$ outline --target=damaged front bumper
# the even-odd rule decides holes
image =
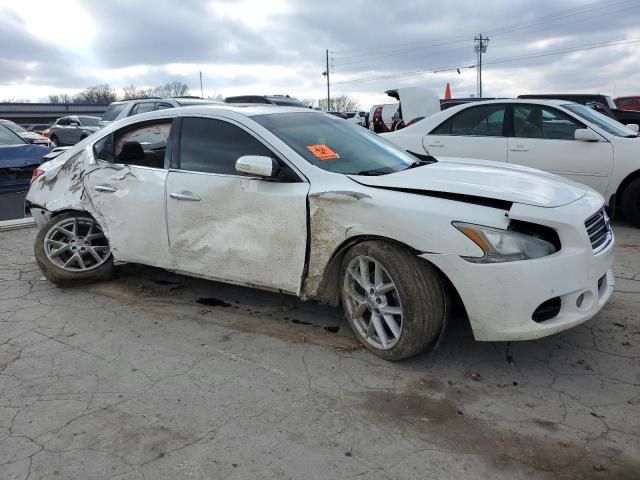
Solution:
[[[502,263],[486,264],[470,263],[457,255],[424,253],[420,256],[438,267],[449,279],[458,291],[467,312],[476,340],[493,341],[532,340],[553,334],[576,326],[590,319],[598,313],[611,297],[615,282],[613,270],[614,238],[604,249],[594,252],[585,229],[584,221],[599,207],[592,197],[563,207],[545,209],[522,206],[512,209],[511,214],[521,220],[539,223],[555,228],[560,237],[562,247],[558,252],[542,258]],[[569,219],[562,222],[557,219]]]

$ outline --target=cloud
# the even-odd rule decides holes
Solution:
[[[494,0],[490,4],[467,0],[434,3],[414,0],[393,3],[361,0],[296,1],[292,0],[219,0],[207,2],[158,0],[68,1],[64,15],[56,16],[55,28],[46,22],[48,5],[44,0],[31,0],[35,5],[27,13],[20,2],[9,0],[10,9],[0,9],[0,41],[7,47],[0,52],[0,98],[32,91],[80,89],[103,82],[118,88],[131,84],[144,88],[175,80],[186,82],[194,92],[199,90],[199,71],[204,73],[205,93],[286,93],[307,99],[325,96],[324,71],[325,48],[331,49],[333,92],[357,96],[363,106],[385,99],[384,90],[405,85],[420,85],[442,91],[449,80],[455,95],[469,95],[475,91],[475,69],[434,73],[372,81],[339,84],[343,81],[458,65],[475,65],[473,38],[476,32],[485,32],[491,38],[485,58],[484,89],[488,96],[506,96],[532,91],[597,91],[636,94],[638,54],[634,44],[512,62],[492,63],[500,59],[625,38],[640,38],[640,5],[634,0],[614,0],[603,4],[574,0],[537,0],[533,9],[529,0]]]

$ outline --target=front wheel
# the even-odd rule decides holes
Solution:
[[[90,281],[105,280],[111,278],[114,266],[109,243],[102,229],[93,217],[83,212],[69,212],[51,218],[42,228],[37,235],[34,251],[37,263],[45,277],[54,283],[61,286]]]
[[[60,143],[57,137],[55,135],[50,138],[52,145],[53,143],[54,148],[56,148],[60,146]]]
[[[640,228],[640,178],[637,178],[630,183],[625,189],[622,195],[621,202],[621,207],[624,218],[635,226]]]
[[[444,289],[441,279],[433,267],[417,258],[407,249],[381,241],[362,242],[350,249],[343,257],[341,298],[346,317],[356,335],[365,347],[380,357],[392,361],[404,359],[420,353],[436,340],[443,326],[447,310]]]

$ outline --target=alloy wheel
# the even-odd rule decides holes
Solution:
[[[110,248],[107,239],[98,223],[90,217],[73,217],[65,219],[51,227],[44,237],[44,250],[48,259],[58,267],[71,272],[82,272],[95,269],[106,262],[111,256]]]
[[[399,340],[403,325],[403,311],[398,290],[391,276],[378,261],[368,256],[359,255],[349,262],[343,282],[343,291],[347,312],[357,332],[373,347],[386,350],[392,348]]]

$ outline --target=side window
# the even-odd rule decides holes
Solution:
[[[173,108],[173,105],[165,103],[159,103],[157,106],[157,110],[161,110],[171,108]]]
[[[183,119],[180,143],[180,168],[184,170],[233,175],[238,175],[235,169],[236,160],[240,157],[246,155],[259,155],[273,157],[271,151],[253,136],[240,128],[228,122],[214,119],[188,117]]]
[[[170,121],[164,120],[156,123],[149,123],[112,134],[98,141],[94,146],[94,156],[99,160],[135,166],[142,166],[154,168],[164,168],[165,162],[165,156],[171,125]]]
[[[585,128],[584,126],[564,113],[557,110],[536,105],[522,105],[514,107],[513,111],[514,119],[514,137],[568,140],[575,140],[575,129]]]
[[[505,106],[501,104],[487,105],[468,108],[458,113],[432,131],[431,134],[468,136],[502,136],[505,110]]]
[[[154,110],[157,103],[153,102],[145,102],[143,103],[139,103],[134,106],[131,111],[130,115],[134,115],[149,112]]]
[[[618,105],[623,106],[630,106],[634,104],[634,99],[629,97],[627,98],[623,98],[618,100],[617,103]]]
[[[61,126],[66,126],[70,124],[70,119],[68,118],[62,118],[57,121],[56,125]]]

